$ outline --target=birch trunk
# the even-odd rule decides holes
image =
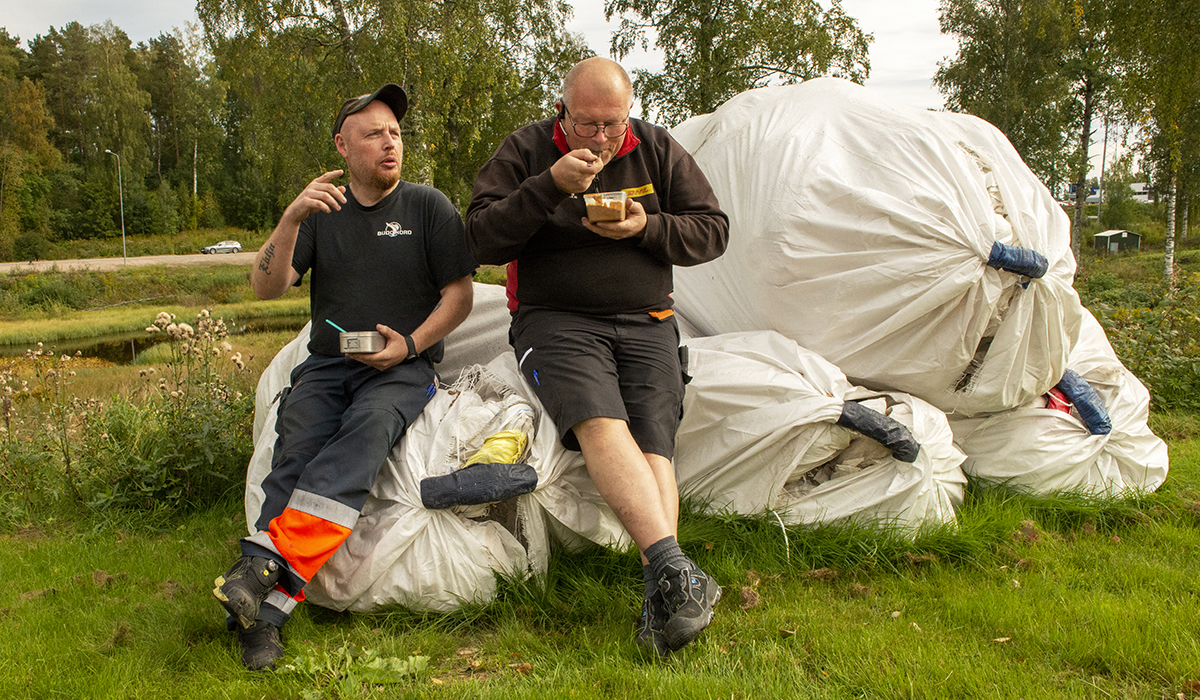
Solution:
[[[1174,270],[1173,265],[1175,241],[1175,203],[1176,175],[1173,171],[1169,177],[1169,181],[1166,194],[1166,209],[1167,213],[1164,264],[1164,275],[1170,289],[1174,290]]]

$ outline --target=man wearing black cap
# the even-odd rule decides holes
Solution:
[[[288,207],[257,257],[250,281],[260,299],[277,298],[312,270],[310,357],[292,372],[290,387],[280,398],[272,470],[263,483],[264,499],[253,535],[241,540],[241,557],[215,583],[214,594],[227,611],[227,625],[239,632],[242,661],[250,669],[270,669],[283,653],[280,630],[303,595],[304,586],[348,536],[388,453],[438,389],[433,364],[442,358],[442,338],[466,318],[471,308],[474,264],[466,246],[462,220],[449,200],[436,189],[400,181],[403,150],[399,125],[408,107],[403,89],[388,83],[375,92],[346,100],[334,121],[333,141],[346,163],[349,186],[332,184],[344,171],[329,171],[313,180]],[[378,331],[386,342],[382,350],[372,353],[342,354],[335,325],[348,331]]]

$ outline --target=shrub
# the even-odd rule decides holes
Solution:
[[[50,248],[48,241],[37,232],[28,232],[16,237],[13,243],[13,257],[22,260],[37,260],[47,258]]]
[[[92,507],[187,510],[208,506],[240,486],[251,451],[248,426],[253,412],[253,398],[229,390],[215,364],[230,351],[224,320],[213,319],[206,309],[196,317],[195,326],[175,322],[172,315],[161,312],[147,332],[167,334],[171,358],[162,377],[152,367],[140,372],[147,381],[150,399],[141,404],[119,397],[87,425],[85,460],[98,482],[87,500]],[[238,352],[228,359],[241,371],[245,367]]]
[[[1200,409],[1200,273],[1180,273],[1175,290],[1169,291],[1163,286],[1154,287],[1146,286],[1139,290],[1102,290],[1093,297],[1089,305],[1099,318],[1115,351],[1127,368],[1148,386],[1156,410]],[[1101,278],[1104,274],[1096,274],[1088,282]]]

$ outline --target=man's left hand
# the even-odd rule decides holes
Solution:
[[[385,325],[379,323],[375,329],[385,337],[385,348],[377,353],[346,353],[346,357],[356,360],[381,371],[386,370],[401,363],[407,358],[408,352],[407,344],[402,335]]]
[[[635,201],[629,199],[626,210],[626,217],[623,221],[615,222],[604,222],[594,223],[585,218],[581,221],[587,229],[596,234],[614,240],[620,240],[632,237],[640,237],[646,227],[647,215],[643,206]]]

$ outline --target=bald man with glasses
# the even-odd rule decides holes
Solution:
[[[690,155],[661,128],[630,117],[632,90],[627,72],[613,61],[595,56],[576,65],[565,76],[557,115],[511,133],[478,173],[466,219],[468,243],[479,263],[508,265],[509,308],[514,314],[509,334],[522,372],[557,426],[564,447],[581,451],[596,487],[623,524],[642,554],[645,593],[637,641],[663,657],[693,641],[710,622],[721,588],[682,553],[677,542],[678,493],[672,461],[686,378],[679,351],[679,333],[671,308],[672,266],[697,265],[722,255],[728,239],[728,222],[707,180]],[[618,191],[628,196],[622,221],[589,221],[583,194]]]

